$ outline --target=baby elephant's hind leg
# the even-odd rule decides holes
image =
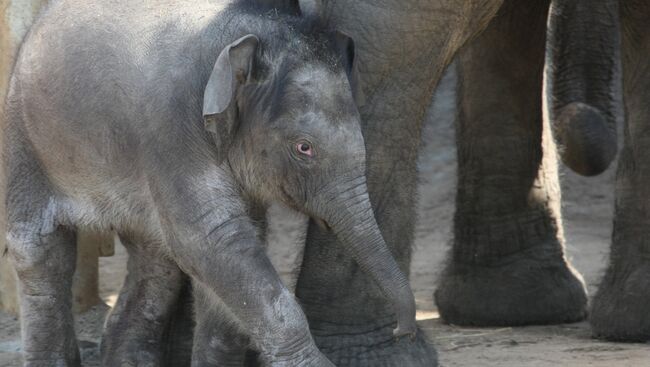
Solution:
[[[13,136],[11,145],[6,146],[6,181],[7,248],[18,277],[21,317],[22,340],[24,363],[25,367],[50,366],[80,366],[80,357],[75,336],[72,310],[72,281],[76,264],[76,236],[73,230],[59,225],[59,209],[48,181],[28,149],[29,144],[25,142],[9,127],[4,133],[8,136]]]
[[[8,248],[18,276],[20,292],[21,323],[24,363],[25,367],[80,366],[80,359],[74,329],[72,310],[72,280],[76,263],[76,249],[75,232],[63,227],[48,229],[46,224],[39,224],[40,230],[32,231],[17,223],[9,223]]]
[[[192,367],[210,367],[214,366],[227,367],[241,367],[245,365],[247,348],[249,344],[249,338],[241,333],[237,328],[233,317],[228,314],[223,305],[216,305],[215,299],[210,299],[210,295],[200,286],[193,287],[196,324],[195,329],[192,356]]]
[[[175,263],[156,254],[154,250],[137,245],[122,239],[129,253],[128,268],[128,273],[117,302],[107,322],[101,345],[102,365],[107,366],[163,366],[164,339],[165,331],[177,301],[183,280],[183,275]]]

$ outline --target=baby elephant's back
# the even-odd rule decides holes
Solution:
[[[22,134],[26,134],[44,168],[58,183],[74,185],[78,189],[94,181],[124,180],[136,172],[146,144],[165,144],[154,139],[175,135],[173,124],[188,123],[174,120],[200,117],[199,97],[204,93],[195,75],[203,72],[194,55],[201,55],[201,33],[222,9],[225,3],[197,0],[162,0],[141,1],[119,0],[65,0],[53,2],[35,24],[26,39],[15,68],[9,108],[23,113],[12,113],[21,121],[13,121]]]

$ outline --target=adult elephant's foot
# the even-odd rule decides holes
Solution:
[[[482,265],[451,263],[444,273],[434,296],[440,315],[445,322],[458,325],[493,326],[566,323],[583,320],[587,314],[587,296],[581,277],[560,257],[548,259],[534,249],[502,258],[497,264]]]
[[[624,266],[611,266],[597,292],[592,305],[590,320],[594,336],[598,338],[615,341],[642,342],[650,341],[650,314],[647,309],[650,304],[650,260],[647,256],[629,260]]]
[[[396,326],[392,317],[372,323],[343,326],[339,324],[330,324],[322,321],[310,322],[313,336],[320,350],[337,366],[403,366],[407,367],[416,366],[437,366],[437,355],[431,344],[426,339],[422,331],[418,331],[417,335],[414,339],[403,337],[398,339],[393,336],[393,330]]]
[[[446,322],[459,325],[493,326],[564,323],[580,321],[587,316],[587,295],[582,278],[565,259],[562,245],[553,222],[544,211],[533,210],[515,220],[511,217],[503,218],[494,223],[475,224],[469,232],[457,230],[453,249],[448,263],[439,281],[434,297],[442,319]],[[457,217],[457,224],[463,225],[464,221]]]

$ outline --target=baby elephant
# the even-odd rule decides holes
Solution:
[[[70,290],[75,263],[75,229],[81,227],[118,231],[131,253],[130,273],[141,267],[153,270],[141,280],[168,284],[167,294],[136,293],[128,302],[145,299],[139,308],[129,309],[121,299],[109,324],[121,323],[120,312],[140,312],[145,322],[162,325],[171,305],[155,303],[157,299],[173,299],[180,276],[173,271],[176,265],[189,275],[204,295],[225,308],[249,337],[263,364],[277,366],[332,366],[314,345],[305,317],[294,297],[283,285],[265,253],[252,213],[276,199],[320,221],[337,235],[364,272],[369,273],[393,304],[398,317],[396,336],[416,333],[414,300],[406,277],[399,269],[379,231],[368,196],[365,175],[365,151],[355,99],[360,99],[352,40],[340,33],[323,30],[316,21],[267,11],[243,1],[159,0],[143,1],[63,0],[53,1],[29,33],[16,63],[7,103],[6,127],[8,247],[20,281],[24,356],[26,366],[78,366],[80,362],[72,322]],[[158,365],[160,356],[127,347],[118,350],[125,355],[111,359],[122,365]],[[155,345],[156,335],[140,335],[122,322],[123,340],[144,338]]]

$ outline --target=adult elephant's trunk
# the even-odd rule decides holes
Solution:
[[[314,215],[324,220],[338,238],[340,243],[346,248],[359,265],[363,271],[372,277],[393,306],[397,315],[398,325],[394,332],[395,336],[409,335],[414,336],[416,332],[415,315],[416,311],[414,297],[407,278],[400,269],[384,240],[376,221],[367,191],[366,179],[363,175],[350,180],[343,180],[346,185],[341,185],[339,179],[318,194],[316,199],[317,203],[313,207]]]
[[[546,85],[548,96],[549,116],[554,134],[563,162],[577,173],[587,176],[597,175],[605,170],[616,156],[617,150],[616,116],[618,111],[616,94],[620,94],[620,25],[618,0],[553,0],[549,19],[546,67]]]

